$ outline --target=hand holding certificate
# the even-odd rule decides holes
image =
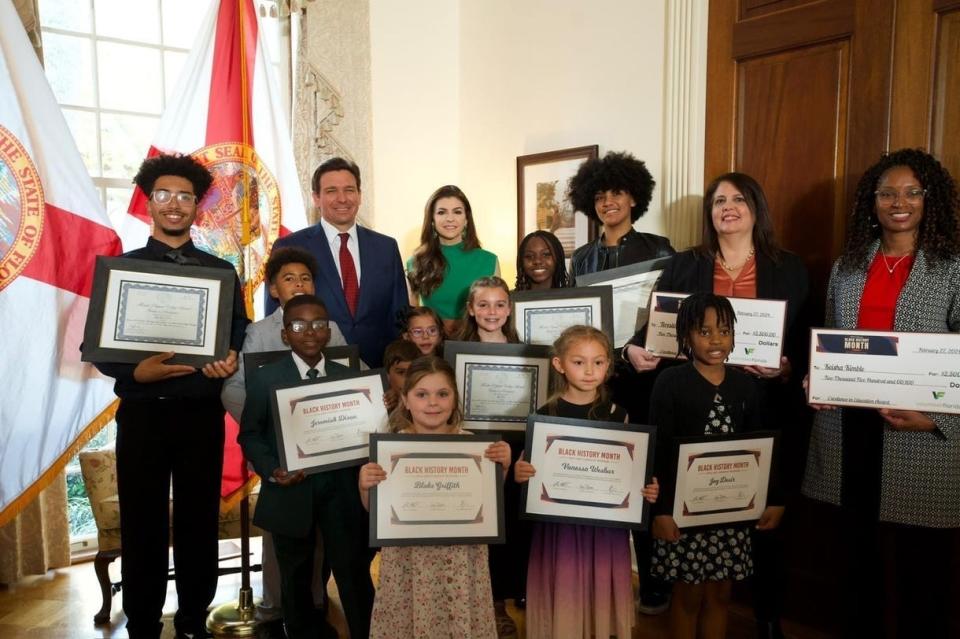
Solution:
[[[502,543],[504,535],[503,502],[503,467],[484,454],[492,443],[500,440],[496,435],[438,434],[420,435],[403,433],[371,435],[371,463],[362,468],[360,481],[361,489],[369,489],[370,529],[370,546]]]
[[[525,484],[521,501],[523,518],[614,527],[646,528],[648,507],[642,495],[651,467],[654,427],[536,415],[528,417],[526,448],[530,463],[537,471]],[[518,466],[517,477],[522,472]]]
[[[678,439],[673,517],[679,529],[759,520],[766,508],[776,436],[771,433],[755,432],[744,435],[695,437]]]

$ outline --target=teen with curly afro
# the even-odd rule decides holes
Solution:
[[[602,225],[600,237],[578,248],[573,254],[571,268],[573,276],[596,272],[674,254],[668,238],[635,231],[632,224],[645,213],[650,203],[655,182],[643,162],[626,152],[609,152],[603,158],[588,160],[582,164],[570,182],[568,196],[575,208]]]

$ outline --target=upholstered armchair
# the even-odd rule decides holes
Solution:
[[[79,455],[80,467],[97,527],[99,548],[94,563],[95,570],[102,594],[102,607],[94,618],[95,624],[104,624],[110,621],[113,594],[119,591],[122,586],[121,582],[110,582],[109,565],[120,556],[121,542],[115,451],[111,447],[97,450],[82,451]],[[220,539],[240,538],[240,508],[239,504],[228,512],[220,514]],[[258,494],[252,494],[250,498],[250,516],[252,520]],[[251,524],[249,533],[253,536],[259,536],[262,532]],[[236,572],[237,569],[221,569],[221,574]]]

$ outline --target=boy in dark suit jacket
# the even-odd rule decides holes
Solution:
[[[322,301],[311,294],[293,297],[284,307],[282,338],[291,348],[291,356],[249,372],[247,399],[244,407],[238,441],[263,482],[253,523],[272,533],[281,577],[281,597],[285,625],[289,639],[315,639],[323,623],[314,607],[311,591],[315,535],[320,534],[336,581],[352,637],[368,637],[373,599],[373,588],[369,572],[369,557],[366,541],[366,517],[359,498],[357,467],[343,468],[305,476],[303,472],[289,473],[281,469],[271,400],[273,387],[324,376],[335,371],[347,371],[346,367],[324,360],[323,350],[329,339],[327,311]]]

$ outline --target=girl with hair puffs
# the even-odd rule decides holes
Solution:
[[[439,545],[435,546],[389,546],[381,549],[380,580],[371,617],[370,638],[409,639],[440,636],[489,639],[496,636],[486,545]],[[400,406],[390,414],[390,432],[424,435],[437,434],[468,434],[462,428],[463,417],[453,370],[445,360],[432,356],[417,358],[409,367],[403,387]],[[359,470],[359,486],[362,503],[369,511],[369,490],[389,479],[387,472],[378,464],[370,461]],[[509,447],[503,441],[490,444],[484,456],[501,465],[505,475],[510,463]]]
[[[571,286],[570,278],[566,269],[564,249],[556,236],[548,231],[538,229],[525,236],[518,247],[517,260],[517,273],[515,290],[541,290]]]
[[[581,165],[570,183],[568,195],[575,209],[603,226],[597,239],[576,249],[573,255],[571,268],[573,276],[597,272],[674,254],[668,238],[634,230],[632,225],[647,211],[655,184],[652,176],[643,162],[626,152],[609,152],[601,159],[589,159]]]
[[[434,309],[443,321],[444,332],[449,336],[456,332],[464,308],[468,287],[477,278],[499,274],[499,266],[496,255],[481,248],[469,201],[459,186],[447,185],[435,190],[426,203],[421,231],[421,243],[407,263],[407,278],[410,291],[410,305],[415,306],[422,305]]]

